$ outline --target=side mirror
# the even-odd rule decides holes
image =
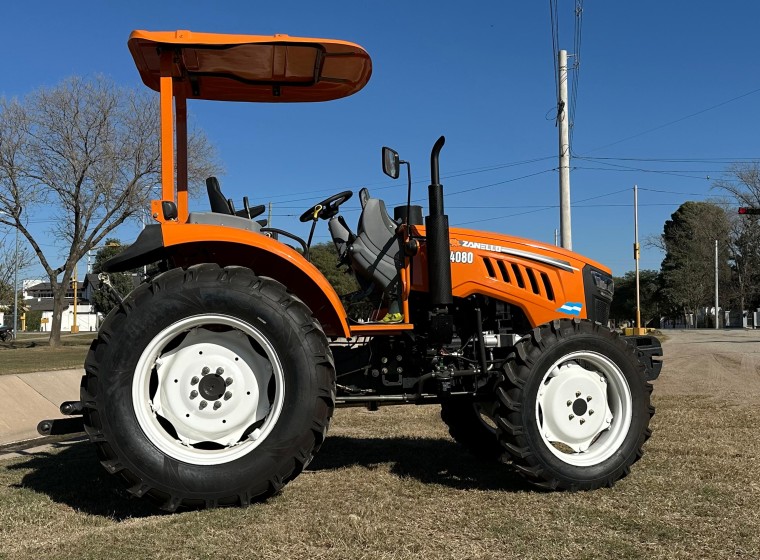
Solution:
[[[383,172],[393,179],[397,179],[399,176],[399,169],[400,165],[399,154],[391,148],[383,147],[382,150],[382,158]]]

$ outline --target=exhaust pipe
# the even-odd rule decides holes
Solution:
[[[441,136],[436,142],[431,152],[431,183],[428,188],[429,196],[429,214],[425,219],[428,271],[428,281],[431,306],[435,312],[445,314],[453,301],[451,279],[449,231],[448,218],[444,211],[443,188],[439,180],[439,154],[445,142],[445,137]]]

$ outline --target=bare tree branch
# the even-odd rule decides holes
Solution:
[[[139,213],[151,197],[151,190],[160,184],[160,126],[157,95],[122,89],[101,76],[91,79],[72,77],[57,86],[36,90],[20,101],[0,99],[0,223],[16,228],[31,246],[48,276],[54,293],[55,309],[51,332],[51,345],[59,344],[61,316],[66,290],[76,263],[115,228]],[[188,139],[189,178],[193,191],[199,188],[204,178],[218,171],[214,151],[201,131],[193,130]],[[57,219],[46,234],[67,244],[64,261],[54,267],[37,234],[28,227],[29,217],[51,212]]]

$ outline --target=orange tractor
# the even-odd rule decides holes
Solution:
[[[131,246],[105,264],[109,273],[155,264],[161,271],[136,288],[107,317],[87,356],[80,400],[62,404],[62,411],[73,418],[41,422],[42,433],[59,433],[78,421],[95,445],[104,468],[125,480],[132,495],[151,497],[165,509],[247,504],[271,496],[306,468],[324,440],[335,406],[437,404],[453,438],[486,460],[507,457],[528,480],[544,488],[577,490],[609,486],[629,472],[649,435],[651,382],[660,372],[661,345],[652,337],[621,338],[606,326],[614,286],[608,268],[567,250],[511,236],[448,227],[438,163],[444,137],[432,148],[428,216],[409,202],[390,215],[383,201],[360,190],[361,216],[354,232],[338,211],[353,193],[344,191],[305,209],[300,221],[312,225],[308,241],[255,219],[263,207],[235,209],[212,177],[207,182],[211,212],[188,212],[186,100],[190,99],[279,103],[332,100],[358,92],[371,76],[371,59],[360,46],[343,41],[289,37],[134,31],[128,44],[145,85],[160,92],[162,140],[162,198],[151,203],[156,224],[147,226]],[[338,294],[307,256],[318,221],[326,220],[340,258],[376,307],[375,321],[352,321]],[[394,150],[383,148],[383,170],[396,179],[404,162]]]

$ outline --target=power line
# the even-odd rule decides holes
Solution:
[[[601,150],[639,137],[675,124],[715,109],[753,94],[760,92],[760,88],[758,88],[698,111],[643,131],[638,133],[584,152],[586,154]]]
[[[505,215],[497,216],[497,217],[474,220],[459,223],[458,225],[464,225],[504,219],[539,212],[558,208],[558,205],[546,205],[546,206],[531,210]],[[614,195],[629,191],[629,189],[628,188],[583,199],[573,202],[573,205]]]
[[[743,157],[689,158],[662,158],[640,157],[604,157],[582,156],[576,156],[576,159],[580,159],[592,161],[610,160],[613,161],[630,161],[653,162],[680,163],[756,163],[760,162],[760,158]]]
[[[576,109],[578,94],[581,59],[582,39],[583,7],[583,0],[576,0],[574,26],[574,58],[573,69],[574,71],[571,83],[569,110],[570,126],[570,143],[572,147],[576,117]]]
[[[545,156],[517,161],[491,165],[477,168],[471,168],[453,172],[442,176],[444,180],[483,173],[525,165],[553,159],[557,156]],[[278,205],[287,204],[297,202],[311,201],[315,198],[322,196],[326,196],[335,192],[332,190],[328,192],[325,188],[320,190],[306,191],[273,196],[268,199]],[[385,186],[377,187],[373,187],[373,190],[398,189],[398,183],[387,184],[383,183]],[[292,199],[276,201],[277,197],[299,196],[303,194],[309,194],[313,196]],[[429,178],[412,181],[413,185],[428,183]],[[343,190],[352,190],[359,189],[370,184],[365,184],[358,186],[347,187]]]
[[[550,21],[552,42],[552,58],[554,70],[554,76],[557,105],[559,105],[560,93],[560,86],[558,78],[559,73],[558,64],[559,42],[559,25],[557,0],[549,0]]]

